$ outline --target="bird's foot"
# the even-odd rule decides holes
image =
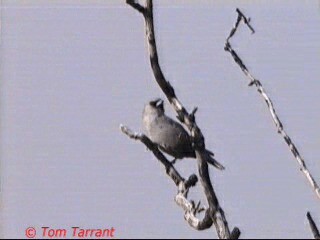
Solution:
[[[174,159],[171,161],[169,162],[173,165],[176,163],[177,159],[176,157],[175,159]]]

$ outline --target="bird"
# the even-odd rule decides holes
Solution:
[[[164,108],[164,102],[162,99],[158,98],[147,103],[144,108],[142,116],[142,120],[144,131],[146,135],[153,143],[157,145],[160,150],[174,157],[174,160],[170,162],[174,164],[177,159],[190,158],[196,158],[195,152],[192,146],[192,141],[190,136],[183,126],[179,123],[166,115]],[[210,150],[205,150],[206,155],[206,161],[220,170],[225,170],[224,166],[214,159],[213,156],[214,155]]]

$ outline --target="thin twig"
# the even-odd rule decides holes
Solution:
[[[217,233],[220,239],[230,239],[231,236],[229,228],[223,211],[214,192],[209,174],[207,160],[209,152],[205,149],[205,141],[201,131],[197,125],[195,119],[195,111],[190,115],[175,95],[174,89],[171,85],[165,78],[163,73],[160,67],[157,50],[154,30],[153,13],[153,4],[152,0],[146,0],[145,8],[136,2],[127,0],[127,3],[135,9],[143,14],[145,21],[146,32],[151,68],[152,68],[155,79],[162,90],[177,113],[179,120],[189,129],[193,141],[197,159],[200,178],[207,200],[209,207],[205,212],[205,216],[201,221],[197,219],[193,218],[191,209],[194,208],[194,204],[187,205],[189,204],[184,203],[185,199],[176,198],[176,202],[178,202],[185,206],[185,218],[189,225],[198,230],[210,228],[213,222],[216,227]],[[240,235],[240,230],[236,227],[232,232],[232,237],[238,238]]]
[[[320,239],[320,234],[318,229],[309,211],[307,214],[307,216],[310,226],[312,232],[314,237],[314,239]]]
[[[128,127],[121,125],[120,130],[125,134],[132,139],[138,140],[142,142],[147,148],[151,150],[158,160],[165,166],[166,172],[171,178],[178,187],[180,183],[185,181],[176,170],[172,164],[167,159],[159,149],[146,135],[138,133],[135,133],[128,128]]]
[[[250,81],[249,86],[256,86],[257,90],[265,101],[267,105],[278,132],[284,139],[295,158],[300,166],[300,169],[307,179],[312,187],[318,198],[320,198],[320,189],[318,185],[309,171],[307,167],[305,162],[301,156],[297,148],[293,142],[284,129],[283,125],[278,116],[271,100],[262,86],[262,84],[259,80],[252,76],[240,57],[232,47],[229,41],[236,32],[241,21],[243,21],[251,30],[254,34],[254,30],[250,24],[250,20],[248,20],[242,12],[237,8],[238,17],[234,27],[232,29],[226,41],[225,47],[225,51],[228,51],[244,73]]]

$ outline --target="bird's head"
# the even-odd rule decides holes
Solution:
[[[154,100],[149,102],[149,105],[152,107],[156,108],[156,109],[161,111],[164,112],[164,101],[160,98]]]
[[[159,98],[151,101],[147,104],[146,105],[144,109],[144,114],[147,114],[160,116],[164,114],[164,101],[161,99]]]

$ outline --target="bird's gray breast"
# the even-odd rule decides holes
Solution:
[[[193,157],[195,155],[191,145],[190,137],[186,130],[178,123],[166,116],[162,115],[155,118],[150,121],[145,125],[148,137],[155,143],[159,146],[160,149],[176,158]]]

